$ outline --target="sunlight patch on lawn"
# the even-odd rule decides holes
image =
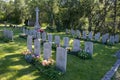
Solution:
[[[18,70],[25,69],[30,67],[30,65],[25,66],[21,65],[16,65],[12,66],[9,66],[8,69],[13,70]]]

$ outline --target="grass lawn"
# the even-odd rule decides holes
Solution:
[[[114,57],[115,52],[120,49],[120,43],[113,46],[107,46],[102,44],[94,43],[94,50],[93,59],[89,60],[83,60],[75,56],[68,54],[67,57],[67,71],[64,75],[59,78],[59,80],[101,80],[101,79],[108,70],[110,69],[117,59],[118,58]],[[4,43],[1,39],[0,42],[0,80],[46,80],[46,76],[41,75],[39,71],[33,66],[28,63],[25,61],[23,55],[20,53],[25,50],[27,46],[26,44],[26,40],[21,38],[19,38],[19,35],[20,31],[16,30],[14,30],[14,42]],[[67,36],[72,37],[69,35],[67,35],[63,32],[60,33],[56,32],[58,33],[53,33],[53,35],[60,35],[61,37],[62,40],[64,36]],[[81,48],[84,49],[84,42],[85,41],[81,40]],[[72,44],[73,38],[70,38],[70,43],[72,47]],[[55,54],[53,50],[53,57],[55,57]],[[0,32],[3,28],[4,27],[0,27]]]

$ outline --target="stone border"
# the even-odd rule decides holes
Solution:
[[[119,58],[110,70],[109,70],[101,80],[111,80],[111,79],[119,67],[120,65],[120,60]]]

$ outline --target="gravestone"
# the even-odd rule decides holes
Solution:
[[[24,35],[26,32],[24,31],[26,31],[24,27],[23,30]]]
[[[75,36],[75,32],[72,28],[71,30],[71,33],[73,37]]]
[[[68,37],[64,37],[63,39],[64,43],[63,46],[65,47],[69,47],[69,38]]]
[[[115,43],[115,39],[114,36],[110,36],[109,43],[114,44]]]
[[[74,39],[73,44],[73,50],[71,51],[76,51],[74,52],[80,51],[80,40]]]
[[[37,31],[35,30],[33,30],[33,38],[37,38]]]
[[[37,37],[40,41],[41,37],[41,33],[39,32],[37,32]]]
[[[95,37],[95,41],[99,41],[100,39],[100,32],[96,33],[98,34],[95,34],[94,39]]]
[[[56,45],[60,45],[60,37],[59,36],[55,36],[55,43]]]
[[[52,38],[52,34],[48,34],[48,42],[52,42],[53,36]]]
[[[34,54],[38,56],[40,56],[40,40],[39,39],[35,39],[34,42]]]
[[[43,32],[42,35],[42,41],[46,41],[46,32]]]
[[[28,34],[27,41],[27,48],[31,53],[32,51],[32,36],[29,36]]]
[[[107,43],[107,36],[106,35],[102,35],[102,42],[103,44]]]
[[[67,60],[67,50],[61,47],[57,47],[56,60],[56,65],[57,69],[58,69],[63,72],[66,72]]]
[[[51,57],[52,47],[51,49],[51,44],[49,42],[45,42],[47,43],[44,43],[43,54],[44,52],[44,59],[47,60]]]
[[[92,56],[93,52],[93,42],[85,42],[85,52],[86,52]]]
[[[88,38],[88,39],[92,40],[93,36],[92,30],[90,33],[89,31]]]
[[[66,30],[66,34],[69,34],[69,30],[67,28]]]
[[[115,42],[118,43],[119,41],[119,35],[117,33],[115,36]]]
[[[12,31],[5,29],[4,28],[3,34],[4,38],[6,38],[12,41],[13,41],[13,31]]]
[[[86,36],[86,31],[83,31],[82,36],[83,39],[86,39],[87,35]]]
[[[13,41],[13,31],[9,31],[8,38]]]
[[[82,37],[81,36],[81,34],[79,30],[76,30],[77,39],[78,38]]]

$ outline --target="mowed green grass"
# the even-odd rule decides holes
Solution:
[[[113,46],[107,46],[102,44],[94,43],[94,50],[93,59],[89,60],[83,60],[75,56],[68,54],[67,57],[67,71],[64,75],[59,78],[59,80],[101,80],[101,79],[108,70],[111,69],[112,65],[114,64],[117,59],[114,55],[117,50],[119,50],[120,44],[120,43]],[[25,62],[23,55],[21,55],[21,52],[25,50],[27,46],[26,45],[26,40],[21,38],[19,38],[19,35],[20,31],[16,30],[14,30],[14,42],[5,43],[0,40],[0,80],[47,80],[47,76],[41,75],[39,71],[33,66]],[[70,35],[67,35],[63,32],[59,33],[53,33],[53,35],[60,35],[61,39],[61,40],[64,38],[62,37],[69,36],[70,38],[70,44],[71,48],[72,46],[73,37],[72,39]],[[84,49],[84,41],[81,40],[81,48]],[[53,58],[55,58],[55,53],[53,50],[52,56],[53,54]],[[4,28],[0,27],[0,31],[1,30]],[[63,43],[62,41],[60,42]]]

